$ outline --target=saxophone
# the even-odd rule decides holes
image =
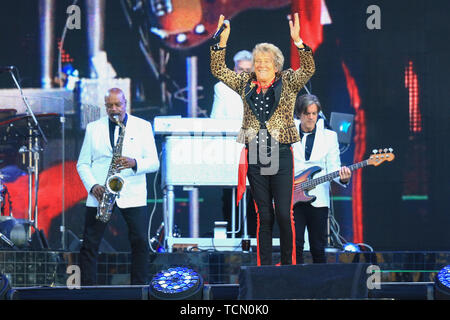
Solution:
[[[118,116],[114,116],[115,121],[122,129],[116,144],[113,149],[113,154],[111,163],[108,172],[105,184],[105,191],[102,197],[101,201],[98,205],[96,219],[104,223],[108,222],[111,216],[113,208],[116,198],[120,196],[119,194],[123,187],[124,183],[123,178],[118,175],[119,171],[117,169],[118,166],[117,161],[121,156],[123,143],[125,132],[125,125],[119,121]]]

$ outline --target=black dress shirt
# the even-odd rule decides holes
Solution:
[[[114,137],[115,129],[117,125],[117,123],[108,118],[109,122],[109,132],[110,142],[113,149],[114,149],[115,144]],[[123,123],[125,127],[127,123],[128,116],[126,113],[124,119]],[[137,167],[137,161],[135,166],[130,169],[133,169],[136,173]],[[119,126],[119,135],[121,134],[122,130],[121,126],[120,128]]]
[[[305,159],[307,162],[310,158],[315,139],[316,127],[314,127],[314,129],[306,136],[305,149]],[[299,131],[301,139],[303,139],[304,134],[305,136],[305,132],[303,132],[301,128],[301,123],[299,126]]]
[[[109,122],[109,134],[111,146],[114,148],[115,144],[114,136],[116,125],[117,127],[117,123],[112,121],[110,118],[108,118]],[[126,113],[124,119],[123,124],[126,126],[128,116]],[[119,136],[123,128],[119,127]]]

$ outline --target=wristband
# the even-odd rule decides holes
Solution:
[[[298,42],[294,42],[294,45],[297,45],[295,46],[300,47],[303,43],[302,39],[301,38]]]

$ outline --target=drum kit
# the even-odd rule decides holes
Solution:
[[[20,115],[16,115],[16,109],[3,109],[3,118],[0,123],[0,146],[7,146],[10,154],[12,153],[17,159],[16,155],[21,155],[22,159],[22,166],[25,166],[28,174],[28,215],[27,219],[17,219],[13,217],[12,204],[4,178],[0,179],[0,205],[1,209],[0,222],[0,247],[6,245],[10,248],[15,249],[26,247],[32,243],[32,227],[34,230],[34,234],[37,234],[40,242],[42,243],[42,231],[38,229],[38,194],[39,180],[40,154],[43,150],[41,144],[45,145],[48,142],[41,125],[40,122],[50,118],[54,119],[59,114],[45,114],[35,115],[14,73],[15,67],[11,66],[8,70],[19,92],[24,105],[26,109],[26,114]],[[7,194],[9,202],[9,216],[4,211],[5,205],[5,201]],[[4,160],[0,158],[0,163],[4,169],[3,164]],[[35,200],[33,204],[33,195]],[[1,148],[0,151],[5,149]]]
[[[0,219],[0,247],[6,245],[11,248],[15,249],[25,247],[27,243],[29,226],[30,224],[28,220],[22,219],[15,219],[12,214],[11,199],[6,185],[3,180],[4,176],[0,174],[0,208],[1,212]],[[5,215],[6,211],[6,202],[8,196],[9,205],[8,210],[9,208],[10,215]]]
[[[19,115],[11,117],[0,122],[0,135],[2,138],[0,142],[0,163],[2,168],[9,167],[15,167],[17,172],[23,172],[22,168],[26,167],[28,171],[29,181],[28,196],[29,196],[28,211],[28,219],[16,219],[13,214],[13,202],[5,180],[9,178],[8,174],[2,174],[2,169],[0,169],[0,248],[5,247],[15,249],[20,249],[28,247],[31,242],[32,227],[37,230],[37,205],[33,205],[32,201],[33,191],[37,192],[38,178],[39,154],[42,150],[39,146],[39,138],[38,131],[32,129],[31,121],[31,117],[27,115]],[[41,114],[36,116],[39,119],[44,121],[54,118],[58,114]],[[22,157],[22,163],[18,164],[20,156]]]
[[[4,175],[0,175],[0,206],[1,210],[0,223],[0,238],[2,242],[6,244],[10,247],[20,247],[24,245],[24,241],[27,238],[25,225],[24,221],[15,219],[11,216],[4,216],[5,208],[6,195],[10,196],[9,195],[7,187],[3,182]],[[11,206],[11,201],[9,201],[9,202]]]

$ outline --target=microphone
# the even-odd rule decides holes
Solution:
[[[230,23],[229,22],[228,20],[224,20],[223,24],[221,26],[216,32],[213,37],[214,40],[216,40],[225,29],[226,27],[227,29],[227,24],[224,22],[226,22]]]
[[[10,72],[11,71],[16,67],[14,66],[0,66],[0,73],[6,72]]]

